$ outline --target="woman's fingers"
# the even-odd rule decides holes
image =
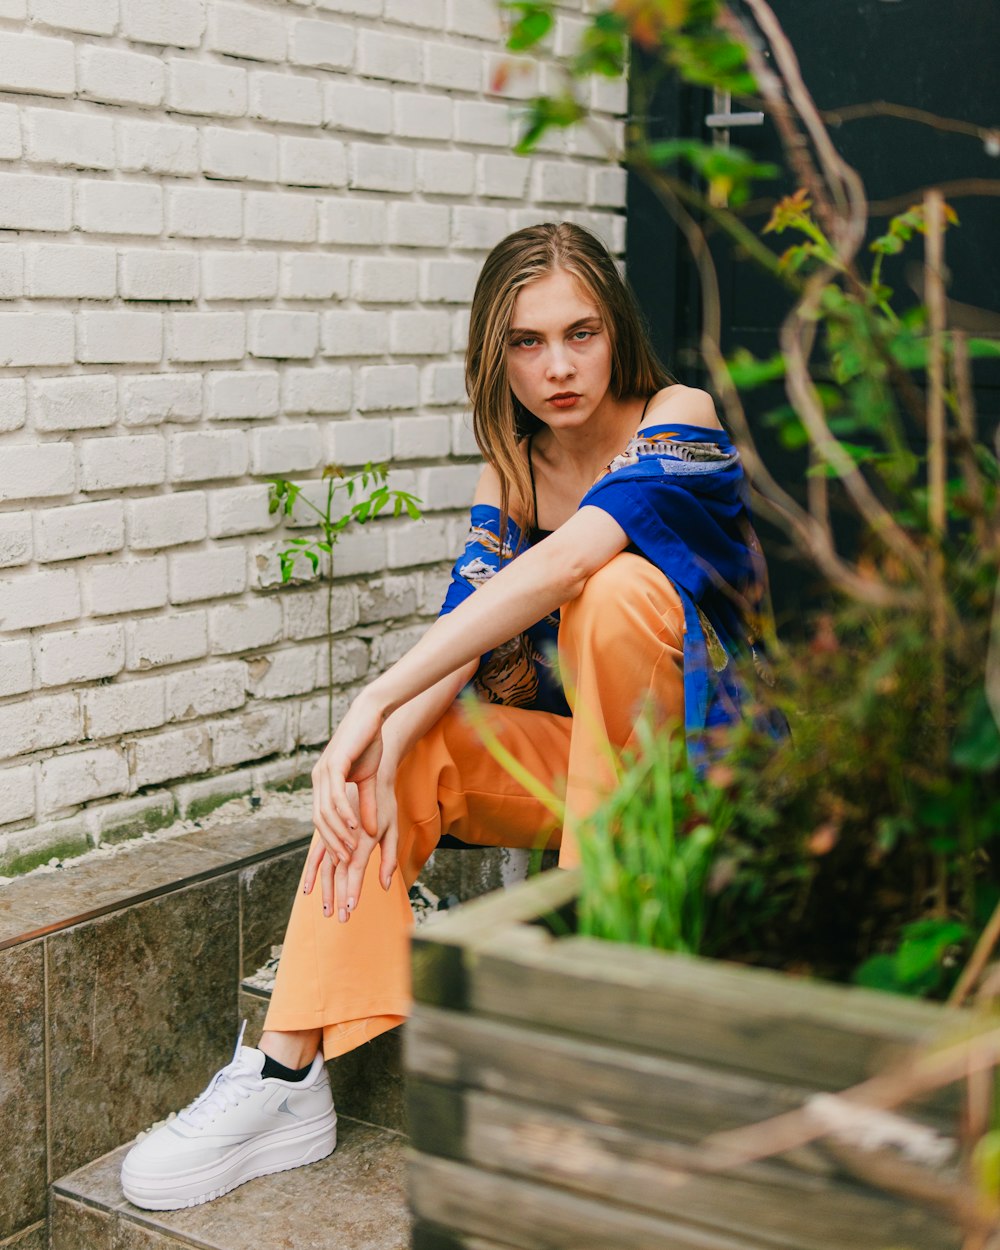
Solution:
[[[335,895],[331,912],[335,907],[337,916],[340,922],[344,922],[350,917],[347,908],[349,861],[342,861],[337,864],[334,876]]]
[[[312,773],[313,787],[313,817],[316,828],[334,857],[343,861],[349,857],[356,835],[350,835],[348,825],[334,796],[334,784],[329,771],[324,765],[325,761],[322,756]],[[351,821],[356,824],[356,819],[344,793],[343,802]]]
[[[363,830],[372,836],[377,838],[379,833],[378,816],[377,774],[371,774],[357,782],[357,791],[360,819]]]
[[[366,834],[362,834],[357,848],[348,862],[339,866],[337,874],[337,899],[338,917],[341,922],[347,922],[359,905],[365,875],[370,858],[377,841]]]
[[[324,916],[329,917],[333,914],[335,902],[335,861],[330,855],[326,855],[323,859],[319,869],[321,881]]]
[[[322,861],[327,855],[327,848],[321,838],[316,838],[311,845],[306,860],[303,879],[303,892],[307,894],[312,892]]]
[[[380,842],[380,850],[381,860],[379,876],[381,885],[386,891],[390,889],[392,878],[397,868],[398,834],[395,820],[386,831]]]

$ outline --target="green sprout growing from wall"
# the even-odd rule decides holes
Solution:
[[[328,704],[328,734],[333,735],[334,678],[333,651],[334,549],[339,539],[351,525],[365,525],[391,507],[391,515],[398,518],[405,512],[413,521],[421,518],[419,499],[406,491],[390,488],[388,484],[388,465],[368,463],[360,470],[348,474],[340,465],[332,464],[323,467],[322,479],[327,485],[324,499],[319,506],[306,493],[305,484],[298,484],[283,478],[272,479],[270,485],[269,511],[272,515],[280,511],[286,516],[291,516],[298,502],[317,516],[318,534],[289,538],[289,546],[278,552],[282,585],[287,584],[294,576],[296,560],[300,558],[307,560],[315,574],[326,583]]]

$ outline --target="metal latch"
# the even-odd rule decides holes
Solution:
[[[705,125],[713,131],[712,141],[715,147],[729,147],[731,129],[737,127],[763,126],[765,115],[762,111],[733,112],[730,92],[717,89],[713,92],[713,111],[704,118]],[[713,189],[710,193],[710,202],[716,207],[728,207],[728,195]]]

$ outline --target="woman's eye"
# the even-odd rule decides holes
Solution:
[[[538,339],[532,338],[523,338],[515,343],[515,347],[532,347],[536,345]]]
[[[593,336],[594,332],[589,330],[579,330],[572,335],[574,341],[584,341]]]

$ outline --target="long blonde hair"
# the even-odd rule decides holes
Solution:
[[[611,390],[616,399],[647,397],[674,381],[654,353],[634,297],[604,244],[588,230],[568,222],[539,224],[510,234],[493,248],[483,265],[472,301],[466,363],[466,387],[472,404],[474,435],[483,457],[497,472],[501,486],[501,535],[504,539],[513,499],[523,530],[537,525],[529,468],[518,450],[518,441],[544,425],[515,398],[508,381],[506,355],[514,305],[521,288],[561,268],[580,279],[597,305],[611,343]]]

